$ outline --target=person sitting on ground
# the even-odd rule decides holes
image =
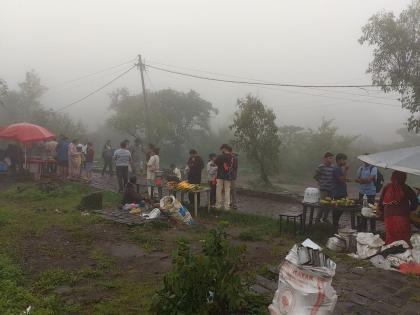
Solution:
[[[122,201],[123,205],[128,204],[138,204],[143,201],[148,202],[149,200],[137,192],[137,177],[135,176],[131,176],[133,177],[130,177],[129,181],[126,186],[125,189]]]

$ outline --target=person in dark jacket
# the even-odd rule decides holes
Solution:
[[[102,156],[104,161],[104,165],[102,171],[102,177],[106,171],[107,167],[108,169],[108,173],[111,177],[113,174],[113,157],[114,151],[111,144],[111,140],[107,140],[103,148],[102,152]]]
[[[188,178],[187,179],[189,183],[194,184],[201,184],[201,181],[202,171],[204,168],[204,163],[202,159],[198,154],[198,153],[195,149],[191,149],[189,153],[191,155],[190,156],[187,163],[189,168]],[[194,203],[194,196],[193,194],[189,194],[190,205]],[[198,193],[198,205],[200,205],[200,196]]]
[[[230,209],[230,205],[231,193],[230,191],[231,187],[231,182],[234,175],[234,157],[231,153],[232,149],[229,145],[223,144],[220,149],[222,153],[216,158],[215,163],[218,167],[217,174],[216,200],[216,208],[221,208],[223,199],[224,199],[224,207],[226,210]]]

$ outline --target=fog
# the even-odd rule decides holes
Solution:
[[[360,45],[357,40],[361,35],[361,29],[370,16],[381,10],[393,11],[397,14],[409,4],[410,0],[369,0],[243,1],[154,0],[150,1],[68,1],[40,0],[36,1],[0,0],[0,77],[6,80],[12,90],[23,79],[25,72],[33,68],[39,73],[43,82],[49,89],[42,100],[47,106],[56,109],[66,105],[90,93],[130,67],[129,63],[74,82],[67,81],[134,59],[140,52],[148,63],[158,65],[165,64],[168,69],[203,75],[222,77],[219,73],[246,78],[285,83],[308,84],[370,84],[370,77],[365,72],[372,57],[370,48]],[[362,134],[381,142],[395,138],[394,131],[402,126],[409,114],[399,106],[396,95],[386,95],[375,89],[338,89],[267,88],[207,81],[184,77],[149,69],[146,82],[147,89],[156,90],[169,87],[185,91],[194,89],[221,111],[213,120],[215,127],[227,124],[231,118],[237,98],[252,93],[260,97],[265,104],[275,110],[279,124],[293,124],[305,127],[317,127],[323,118],[334,118],[342,133]],[[81,119],[91,131],[109,116],[109,93],[116,88],[126,86],[133,94],[141,91],[139,70],[135,69],[98,93],[69,108],[68,112],[75,118]],[[197,72],[190,69],[197,69],[213,73]]]

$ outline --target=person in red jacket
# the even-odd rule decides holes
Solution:
[[[380,199],[379,208],[384,217],[386,237],[385,243],[389,244],[399,240],[403,240],[410,244],[411,229],[409,217],[409,212],[417,208],[418,203],[415,192],[407,185],[405,184],[407,176],[407,174],[399,171],[393,171],[391,178],[391,182],[383,188]]]

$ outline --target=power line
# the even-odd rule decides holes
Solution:
[[[271,84],[276,83],[274,82],[268,81],[247,77],[234,75],[223,73],[217,72],[213,72],[199,69],[177,66],[164,63],[157,62],[152,60],[153,63],[173,68],[175,68],[203,73],[223,76],[254,81]],[[399,99],[377,96],[355,93],[340,91],[335,91],[323,89],[316,87],[317,90],[321,90],[324,91],[338,94],[342,94],[353,95],[363,97],[382,99],[390,101],[399,101]],[[373,85],[370,87],[375,88],[380,88],[380,86]],[[312,89],[314,88],[313,86]]]
[[[216,78],[212,77],[203,76],[181,72],[167,69],[161,67],[155,66],[149,64],[145,64],[150,68],[161,71],[178,75],[195,78],[204,80],[222,82],[228,83],[243,84],[251,85],[272,86],[285,87],[308,88],[360,88],[379,87],[376,85],[369,84],[359,85],[305,85],[295,84],[281,83],[267,82],[247,81],[233,80]],[[396,85],[383,85],[391,87]]]
[[[86,99],[92,95],[95,94],[115,81],[136,67],[136,65],[133,65],[133,66],[126,70],[122,73],[104,85],[100,87],[83,97],[73,102],[58,109],[57,112],[59,112],[72,106]]]
[[[98,74],[100,74],[109,70],[111,70],[122,66],[131,63],[137,59],[134,58],[122,63],[120,63],[120,64],[108,67],[101,70],[96,71],[96,72],[84,75],[67,81],[65,81],[57,85],[50,88],[50,89],[54,89],[59,87],[65,85],[94,76]]]

